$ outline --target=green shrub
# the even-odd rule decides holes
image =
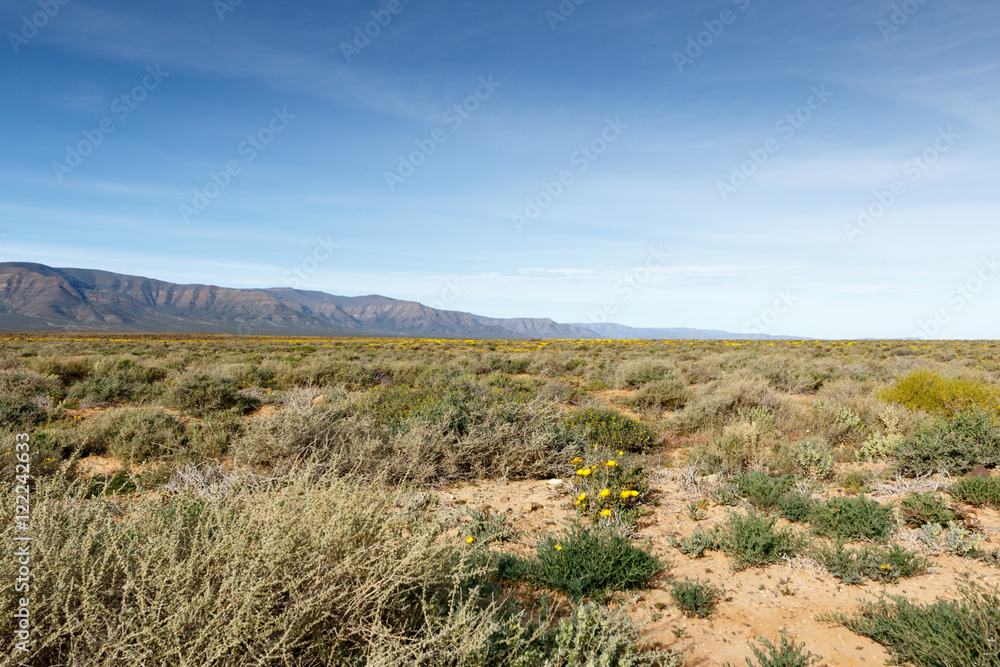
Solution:
[[[716,525],[709,529],[698,529],[690,536],[677,538],[675,537],[671,538],[671,544],[684,554],[694,558],[702,558],[707,550],[720,550],[722,546],[719,526]]]
[[[520,357],[516,358],[504,357],[495,357],[489,360],[489,370],[513,375],[525,373],[532,363],[531,357]]]
[[[918,493],[912,492],[901,498],[899,508],[903,522],[909,527],[918,528],[926,524],[932,524],[945,525],[954,520],[964,517],[955,509],[949,506],[944,499],[933,493]]]
[[[644,385],[630,398],[629,403],[634,408],[652,408],[670,410],[676,410],[682,407],[690,398],[691,392],[686,382],[677,378],[669,378],[660,380],[656,380]]]
[[[63,387],[58,378],[54,376],[41,374],[28,370],[9,370],[0,370],[0,394],[7,394],[16,396],[26,400],[36,396],[58,399],[63,395]]]
[[[954,498],[974,506],[989,506],[1000,510],[1000,478],[982,477],[973,475],[960,478],[950,487],[949,492]]]
[[[997,630],[1000,626],[1000,591],[975,584],[960,584],[960,597],[954,601],[936,598],[934,602],[923,604],[913,602],[901,596],[883,597],[874,601],[860,601],[858,610],[852,615],[831,615],[827,620],[843,624],[850,630],[885,646],[897,664],[911,664],[917,667],[930,667],[988,665],[1000,665],[1000,644],[997,640]]]
[[[560,591],[576,600],[586,596],[599,596],[611,591],[621,591],[646,587],[654,575],[664,569],[664,563],[646,549],[637,547],[628,539],[598,526],[586,526],[577,522],[561,535],[547,537],[536,546],[536,555],[528,558],[510,557],[504,566],[504,576],[527,581],[540,587]]]
[[[88,359],[71,359],[47,356],[34,358],[29,364],[31,369],[42,375],[57,377],[63,385],[68,386],[89,376],[93,371],[93,365]]]
[[[886,401],[900,404],[914,410],[922,410],[941,417],[952,417],[964,411],[978,410],[1000,415],[1000,389],[996,385],[964,379],[959,377],[946,378],[927,370],[917,370],[898,380],[893,386],[882,391],[879,397]]]
[[[761,472],[737,474],[730,480],[739,495],[744,498],[755,508],[759,510],[769,510],[779,506],[781,499],[793,486],[796,480],[794,476],[788,475],[773,477]]]
[[[671,582],[670,587],[670,594],[678,608],[686,615],[701,618],[706,618],[711,615],[718,603],[725,595],[724,590],[708,582],[702,583],[696,580],[692,581],[686,576],[683,581]]]
[[[848,493],[870,493],[872,490],[872,484],[874,477],[870,471],[862,469],[851,469],[839,475],[837,481]]]
[[[577,472],[572,478],[574,504],[578,513],[595,521],[615,520],[633,524],[639,519],[638,506],[648,498],[651,487],[650,475],[645,468],[637,464],[632,456],[621,450],[621,454],[599,450],[593,450],[570,460]]]
[[[780,641],[776,644],[763,637],[757,637],[763,648],[759,648],[748,642],[750,648],[756,660],[756,665],[750,658],[746,658],[746,664],[750,667],[808,667],[822,661],[822,657],[805,650],[806,643],[796,645],[788,640],[787,629],[783,627],[780,637]],[[736,667],[727,662],[723,667]]]
[[[508,521],[507,515],[500,513],[494,513],[487,509],[481,510],[469,509],[467,513],[470,521],[464,523],[460,532],[467,540],[471,537],[472,543],[484,544],[505,542],[516,538],[517,534],[514,528]]]
[[[829,537],[852,540],[857,539],[868,539],[884,541],[896,531],[896,523],[892,506],[867,499],[863,494],[857,498],[835,497],[826,502],[815,504],[809,515],[809,520],[815,532]]]
[[[644,452],[656,443],[656,433],[649,425],[610,408],[585,408],[574,411],[566,421],[570,427],[581,432],[585,443],[615,451],[620,450],[631,452]]]
[[[779,501],[779,508],[783,517],[792,522],[806,522],[814,504],[809,494],[802,493],[794,491],[788,491]]]
[[[616,367],[615,380],[617,388],[634,389],[642,388],[651,383],[667,380],[672,377],[672,368],[666,363],[654,361],[626,361],[621,363]]]
[[[137,463],[153,458],[179,454],[184,451],[186,429],[180,420],[158,408],[118,408],[104,413],[89,422],[80,433],[82,451],[86,453],[108,454],[127,464]]]
[[[172,387],[167,398],[169,403],[175,407],[201,415],[229,410],[242,413],[257,407],[260,401],[240,393],[240,383],[232,378],[208,374],[198,374],[183,377]]]
[[[91,476],[88,481],[88,488],[84,495],[85,500],[99,496],[122,495],[133,493],[138,489],[134,479],[131,474],[125,471],[120,471],[112,474],[108,474]]]
[[[132,400],[138,396],[139,388],[133,383],[127,382],[118,377],[112,376],[91,376],[71,388],[67,395],[69,399],[87,404],[99,405]]]
[[[914,576],[926,572],[930,562],[918,555],[895,544],[888,548],[881,548],[870,545],[866,545],[856,550],[847,549],[841,541],[831,545],[820,545],[813,550],[810,555],[830,571],[834,576],[848,584],[859,584],[866,580],[888,583],[896,583],[899,579]]]
[[[775,530],[776,517],[751,511],[745,516],[733,512],[720,531],[720,539],[721,549],[731,558],[731,568],[736,571],[780,562],[784,558],[793,557],[801,552],[806,546],[806,539],[788,528]]]
[[[721,432],[714,436],[708,446],[692,448],[688,459],[702,474],[719,473],[737,474],[746,470],[760,459],[764,450],[768,435],[761,428],[760,424],[745,419],[723,427]]]
[[[12,394],[0,395],[0,426],[20,430],[31,429],[45,422],[48,418],[47,412],[28,400]]]
[[[942,419],[918,429],[903,441],[896,452],[895,470],[905,475],[918,476],[941,472],[952,474],[963,474],[981,466],[993,467],[1000,463],[1000,429],[985,412],[978,410],[960,412],[952,419]]]

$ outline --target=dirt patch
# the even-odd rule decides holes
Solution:
[[[704,667],[730,662],[743,665],[745,657],[752,657],[746,641],[762,636],[774,641],[785,627],[790,637],[824,658],[822,665],[842,666],[885,663],[890,657],[883,647],[834,623],[818,620],[821,614],[854,612],[860,602],[885,593],[927,602],[937,597],[955,597],[958,583],[967,580],[1000,585],[1000,571],[972,560],[946,555],[929,557],[933,563],[929,573],[891,585],[871,584],[847,587],[809,558],[801,557],[787,563],[732,573],[726,556],[711,551],[702,559],[692,559],[671,547],[671,538],[725,521],[731,508],[710,504],[707,518],[696,523],[687,516],[686,504],[702,498],[701,488],[684,486],[677,471],[662,469],[654,486],[657,505],[639,523],[640,538],[651,540],[654,551],[672,564],[650,589],[623,596],[631,618],[646,623],[643,636],[661,645],[682,648],[687,654],[689,667]],[[504,482],[492,480],[451,487],[440,493],[442,505],[452,511],[473,508],[505,513],[519,534],[518,541],[491,548],[516,553],[529,553],[541,533],[557,532],[576,515],[572,507],[573,486],[566,480]],[[669,594],[669,581],[686,577],[725,586],[727,595],[709,619],[687,618],[676,608]],[[988,548],[996,548],[1000,531],[1000,512],[982,509],[972,510],[988,535]]]

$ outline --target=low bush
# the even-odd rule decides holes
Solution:
[[[12,394],[0,395],[0,425],[7,427],[21,430],[32,429],[46,422],[48,418],[48,413],[34,402]]]
[[[900,515],[904,523],[911,528],[918,528],[927,524],[945,525],[954,520],[964,518],[961,512],[951,506],[939,495],[932,493],[919,493],[911,492],[902,498],[899,505]]]
[[[849,493],[855,494],[862,493],[870,493],[872,490],[872,483],[874,480],[874,476],[870,471],[862,469],[852,469],[844,472],[837,477],[838,482],[842,488]]]
[[[683,581],[678,581],[670,583],[670,594],[677,607],[686,615],[701,618],[706,618],[712,614],[718,603],[726,595],[723,589],[708,582],[702,583],[685,577]]]
[[[807,543],[806,539],[789,528],[775,529],[777,518],[751,510],[746,516],[732,513],[726,523],[721,527],[719,538],[721,548],[731,560],[731,568],[735,571],[772,564],[801,553]]]
[[[827,479],[831,477],[833,468],[833,448],[824,438],[814,437],[802,440],[796,444],[795,459],[803,475],[816,479]]]
[[[776,416],[787,412],[788,402],[763,380],[757,377],[740,377],[710,385],[696,398],[688,402],[683,410],[671,420],[672,429],[681,434],[687,434],[705,430],[720,429],[735,418],[739,418],[749,410],[756,408],[763,409]]]
[[[635,389],[642,388],[654,382],[660,382],[672,377],[672,367],[666,363],[652,360],[634,360],[621,362],[615,369],[615,386],[622,389]]]
[[[629,405],[636,408],[653,408],[661,410],[676,410],[682,408],[690,398],[691,392],[686,382],[677,378],[671,378],[656,380],[642,386],[629,400]]]
[[[720,532],[720,527],[717,525],[709,529],[698,529],[690,536],[670,539],[673,547],[677,548],[680,552],[693,558],[702,558],[707,550],[720,550],[722,547]]]
[[[756,659],[756,663],[746,657],[746,664],[750,667],[809,667],[822,661],[822,657],[813,654],[805,649],[806,643],[799,644],[789,641],[786,628],[782,628],[779,643],[774,643],[763,637],[758,637],[761,647],[759,648],[751,643],[748,644]],[[727,662],[723,667],[737,667]]]
[[[589,517],[592,521],[618,520],[633,524],[638,518],[637,508],[647,497],[651,487],[649,473],[622,450],[618,453],[593,451],[571,460],[577,472],[572,479],[575,506],[579,514]]]
[[[651,448],[656,443],[656,431],[649,425],[610,408],[585,408],[574,411],[566,420],[570,428],[581,432],[585,444],[606,448],[613,451],[621,450],[629,452],[643,452]]]
[[[256,407],[260,401],[240,393],[241,384],[236,379],[208,374],[198,374],[181,377],[171,388],[167,397],[168,405],[200,415],[230,410],[240,413],[246,412]]]
[[[754,472],[740,474],[733,477],[729,483],[733,485],[740,496],[744,498],[755,508],[759,510],[769,510],[779,506],[782,498],[792,488],[796,481],[794,476],[788,475],[777,477],[770,476],[761,472]]]
[[[140,463],[148,459],[180,454],[185,450],[186,432],[184,424],[175,417],[158,408],[120,408],[108,411],[88,422],[79,433],[79,445],[84,453],[108,454],[127,464]]]
[[[653,576],[665,568],[663,561],[651,554],[648,548],[637,547],[629,539],[610,532],[600,526],[589,526],[576,523],[560,535],[547,537],[536,546],[536,556],[524,558],[508,556],[501,568],[501,576],[526,581],[540,587],[560,591],[576,600],[586,597],[600,596],[611,591],[622,591],[646,587]]]
[[[916,667],[933,667],[1000,664],[1000,644],[997,640],[997,630],[1000,626],[1000,590],[977,585],[959,583],[959,598],[952,600],[937,598],[931,603],[921,604],[899,596],[883,597],[874,601],[860,601],[858,610],[851,616],[840,614],[829,616],[827,620],[843,624],[850,630],[885,646],[897,664],[910,664]]]
[[[857,585],[867,580],[889,583],[895,583],[901,579],[925,573],[931,563],[922,557],[895,544],[888,548],[880,548],[869,544],[856,550],[847,549],[841,541],[831,545],[820,545],[813,550],[810,555],[830,571],[833,575],[847,584]]]
[[[954,418],[937,420],[931,424],[918,429],[903,441],[896,451],[895,469],[903,475],[918,476],[941,472],[952,474],[963,474],[981,466],[992,467],[1000,464],[1000,428],[987,413],[980,410],[972,410],[959,413]]]
[[[882,391],[880,396],[883,400],[903,405],[911,409],[924,411],[940,417],[953,417],[964,411],[981,410],[1000,416],[1000,388],[993,384],[956,377],[947,378],[928,370],[917,370],[896,381],[893,386]]]
[[[1000,510],[1000,478],[982,477],[973,475],[960,478],[949,488],[949,493],[956,499],[974,506],[989,506]]]
[[[809,494],[792,491],[788,491],[779,501],[778,505],[783,517],[789,521],[798,523],[807,521],[814,504]]]
[[[809,519],[814,532],[830,537],[849,540],[866,539],[884,541],[895,532],[897,526],[892,506],[867,499],[863,494],[857,498],[835,497],[824,503],[817,503],[810,512]]]

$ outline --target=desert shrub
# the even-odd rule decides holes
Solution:
[[[631,360],[622,362],[616,366],[614,378],[615,386],[622,389],[636,389],[641,388],[651,383],[666,380],[672,376],[672,367],[665,362],[650,360]]]
[[[53,435],[43,430],[36,430],[30,433],[27,450],[30,473],[28,481],[32,492],[38,480],[60,473],[61,468],[68,451]],[[16,447],[15,432],[0,428],[0,442],[5,443],[0,450],[0,483],[12,486],[16,476],[23,473],[23,469],[19,470],[17,466],[22,463],[16,456],[26,451]],[[71,475],[74,471],[72,465],[64,472]]]
[[[893,386],[882,391],[880,397],[884,400],[900,404],[915,410],[922,410],[939,417],[953,417],[964,411],[979,410],[991,413],[995,415],[1000,414],[1000,389],[996,385],[957,377],[946,378],[927,370],[916,370],[896,382]]]
[[[944,525],[935,523],[924,524],[916,534],[918,540],[923,544],[925,548],[933,553],[940,553],[947,552],[963,557],[977,557],[981,555],[979,545],[987,538],[978,528],[953,520]]]
[[[466,511],[469,520],[463,524],[460,532],[466,539],[468,543],[485,544],[509,541],[518,536],[514,528],[508,521],[508,516],[502,513],[495,513],[487,509],[481,510],[471,509]]]
[[[783,517],[792,522],[802,522],[807,521],[810,513],[814,504],[809,494],[795,491],[790,491],[781,497],[778,503],[779,508]]]
[[[895,469],[902,474],[917,476],[940,472],[963,474],[980,466],[992,467],[1000,463],[1000,426],[996,425],[986,413],[980,410],[972,410],[959,413],[953,419],[939,419],[931,424],[918,429],[903,441],[896,451]]]
[[[568,616],[560,619],[556,625],[534,642],[524,647],[509,652],[512,667],[590,667],[594,666],[619,667],[683,667],[684,661],[683,654],[675,649],[661,650],[649,650],[640,646],[640,634],[628,617],[621,613],[609,614],[596,603],[590,601],[579,604]],[[470,662],[465,664],[503,664],[497,660],[486,663]]]
[[[48,418],[47,412],[35,403],[19,396],[11,394],[1,394],[0,399],[0,427],[16,429],[31,429],[45,422]]]
[[[229,447],[235,462],[248,465],[272,467],[311,458],[368,476],[384,475],[392,482],[407,480],[424,482],[443,479],[522,478],[551,476],[567,472],[567,460],[583,451],[579,440],[562,426],[560,413],[549,403],[514,401],[478,385],[473,388],[478,398],[462,403],[461,410],[434,400],[413,409],[393,403],[383,410],[371,407],[381,399],[371,396],[342,401],[304,414],[283,410],[267,419],[253,420]]]
[[[138,397],[139,387],[118,377],[101,375],[99,376],[92,376],[73,386],[67,394],[68,398],[86,405],[100,405],[131,400]]]
[[[795,482],[795,478],[790,475],[773,477],[761,472],[737,474],[728,482],[733,485],[740,496],[744,498],[755,508],[759,510],[769,510],[778,506],[783,496],[791,489]]]
[[[917,554],[911,552],[896,544],[886,548],[880,548],[869,544],[855,550],[845,548],[843,541],[830,545],[824,544],[814,548],[810,555],[833,575],[847,584],[856,585],[868,580],[886,583],[895,583],[901,579],[923,574],[931,563]]]
[[[166,398],[169,405],[201,415],[229,410],[242,413],[251,410],[259,404],[257,400],[240,393],[241,385],[237,379],[208,374],[196,374],[182,377],[171,388]]]
[[[128,471],[121,471],[111,474],[94,475],[87,479],[87,489],[84,495],[84,500],[100,496],[125,495],[136,492],[137,488],[134,477]]]
[[[120,408],[108,411],[88,422],[78,431],[79,445],[82,451],[87,453],[108,454],[127,464],[136,463],[150,459],[183,452],[186,438],[186,430],[182,421],[158,408]]]
[[[911,664],[917,667],[939,667],[965,665],[1000,665],[1000,645],[997,641],[997,629],[1000,625],[1000,591],[973,584],[959,583],[959,599],[947,600],[939,597],[927,604],[916,603],[901,596],[888,596],[873,601],[861,600],[857,611],[851,616],[840,614],[829,616],[828,620],[842,624],[852,631],[885,646],[898,664]]]
[[[93,371],[93,363],[88,359],[71,359],[51,356],[33,358],[28,366],[40,375],[57,377],[63,385],[68,386],[89,376]]]
[[[513,375],[525,373],[532,364],[532,359],[529,357],[502,357],[499,356],[488,359],[488,370],[495,371]]]
[[[0,371],[0,394],[17,396],[26,400],[36,396],[59,398],[63,395],[63,388],[58,378],[54,376],[43,375],[30,370],[9,369]]]
[[[809,514],[809,520],[815,532],[829,537],[852,540],[857,539],[885,540],[896,530],[896,522],[892,506],[867,499],[863,494],[856,498],[836,497],[824,503],[816,503]]]
[[[900,516],[905,524],[912,528],[918,528],[927,524],[945,525],[952,521],[963,517],[961,513],[952,507],[939,495],[932,493],[919,493],[911,492],[901,499],[899,505]]]
[[[758,567],[779,562],[784,558],[793,557],[801,552],[806,546],[807,540],[789,528],[775,529],[777,518],[751,510],[744,516],[733,512],[720,531],[720,542],[721,548],[731,560],[731,567],[735,572],[750,567]]]
[[[665,379],[652,381],[644,385],[630,398],[629,403],[632,407],[641,408],[651,408],[671,410],[679,409],[690,399],[691,391],[685,381],[672,377]]]
[[[975,475],[959,478],[948,491],[956,499],[974,506],[989,506],[1000,510],[1000,479],[989,477],[982,477]]]
[[[248,364],[239,371],[236,377],[236,379],[242,387],[253,387],[269,389],[277,389],[279,385],[277,376],[277,372],[269,368],[262,367],[256,364]]]
[[[674,416],[670,422],[673,429],[682,434],[722,427],[730,421],[755,408],[765,408],[774,416],[783,415],[787,410],[787,401],[761,378],[740,376],[724,382],[720,381],[708,386],[705,391],[686,404],[683,410]]]
[[[675,537],[671,538],[671,545],[682,553],[693,558],[702,558],[707,550],[720,550],[722,546],[721,540],[720,527],[717,525],[707,529],[698,528],[692,535],[685,537]]]
[[[591,408],[577,409],[567,419],[567,424],[570,428],[580,432],[585,443],[591,445],[616,451],[621,450],[629,452],[644,452],[656,443],[656,432],[649,425],[610,408]]]
[[[84,664],[96,667],[195,664],[211,667],[235,667],[251,660],[256,665],[371,664],[447,665],[505,663],[530,646],[555,650],[560,644],[523,631],[518,614],[507,613],[478,584],[454,544],[441,538],[448,526],[430,516],[414,517],[392,509],[403,501],[398,491],[308,473],[297,476],[284,493],[210,500],[180,495],[167,499],[136,497],[125,504],[112,497],[86,502],[71,487],[68,497],[52,484],[34,498],[32,510],[32,627],[45,641],[37,641],[15,660],[36,665]],[[13,637],[16,595],[0,600],[0,632]],[[580,640],[589,654],[601,654],[600,639],[623,634],[594,630],[591,642]],[[3,559],[0,576],[15,580],[17,559]],[[14,507],[12,490],[3,489],[4,507]]]
[[[762,420],[741,419],[740,421],[726,425],[721,431],[714,436],[708,445],[692,448],[689,455],[690,462],[703,474],[718,472],[732,474],[744,471],[764,458],[767,445],[773,434],[773,422]]]
[[[906,437],[900,431],[900,417],[895,410],[887,409],[879,412],[878,419],[883,430],[872,431],[856,450],[856,455],[859,460],[871,461],[892,458]]]
[[[809,667],[822,661],[822,657],[813,654],[805,649],[806,643],[799,644],[789,641],[786,628],[782,628],[780,635],[780,641],[776,644],[763,637],[758,637],[761,648],[747,642],[756,660],[756,665],[750,658],[746,658],[746,664],[750,667]],[[723,667],[737,667],[727,662]]]
[[[833,469],[833,449],[829,442],[822,438],[814,437],[797,442],[795,449],[795,458],[798,465],[803,474],[813,479],[825,479],[830,477]]]
[[[524,558],[508,556],[501,570],[502,576],[526,581],[540,587],[560,591],[574,599],[599,596],[611,591],[622,591],[646,587],[653,576],[664,569],[665,564],[646,548],[636,547],[631,540],[599,526],[591,526],[575,523],[561,534],[543,539],[536,547],[536,555]]]
[[[681,581],[670,582],[670,594],[676,606],[686,615],[701,618],[707,618],[715,609],[718,603],[726,594],[723,589],[708,582],[702,583],[697,580],[693,581],[686,577]]]

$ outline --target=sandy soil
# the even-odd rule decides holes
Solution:
[[[726,556],[714,551],[701,559],[691,559],[670,546],[671,536],[691,534],[697,527],[724,521],[730,508],[711,505],[707,519],[696,523],[687,516],[686,504],[703,496],[685,488],[676,472],[664,470],[655,486],[660,504],[639,525],[641,536],[652,540],[655,552],[665,557],[673,566],[657,580],[651,589],[624,596],[635,620],[647,622],[643,635],[661,645],[685,649],[690,667],[718,665],[728,661],[741,665],[751,654],[746,641],[761,636],[774,640],[784,626],[788,628],[789,636],[823,658],[823,665],[885,664],[889,656],[881,646],[838,625],[816,619],[819,614],[853,612],[860,600],[871,599],[883,592],[924,601],[956,595],[956,584],[966,578],[983,583],[1000,584],[1000,571],[971,560],[946,555],[930,557],[934,564],[928,573],[890,585],[870,583],[860,586],[845,586],[810,559],[800,558],[793,562],[731,574]],[[506,513],[520,535],[519,542],[492,547],[524,553],[530,551],[535,531],[554,532],[574,516],[570,484],[544,481],[504,482],[492,480],[452,487],[440,494],[443,507],[485,508]],[[668,592],[668,581],[686,576],[724,586],[728,595],[709,619],[687,618],[676,609]],[[983,509],[970,511],[979,519],[989,537],[984,547],[997,549],[1000,531],[1000,513]],[[883,502],[898,496],[880,496]]]

